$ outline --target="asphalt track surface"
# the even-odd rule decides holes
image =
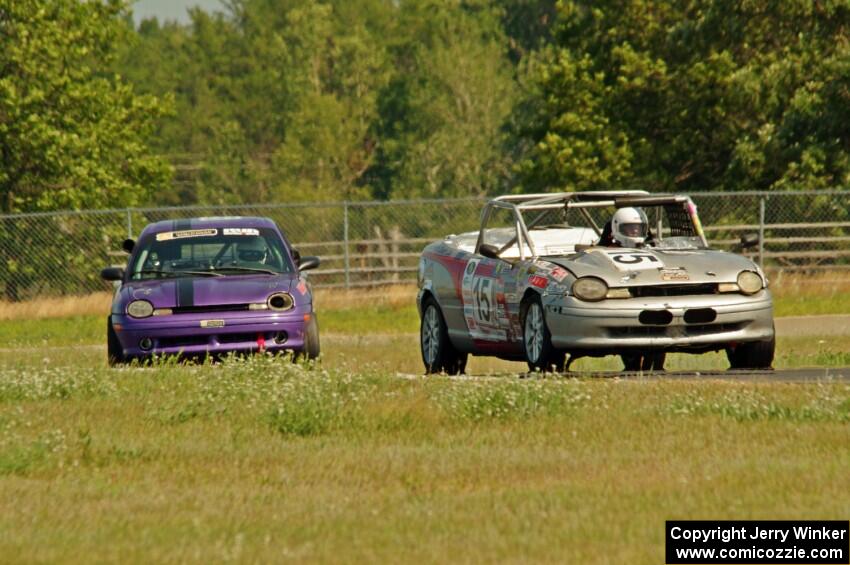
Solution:
[[[468,374],[450,377],[460,381],[490,381],[503,380],[507,378],[561,380],[579,379],[588,380],[658,381],[665,380],[696,381],[762,382],[809,383],[826,383],[831,382],[850,383],[850,367],[808,368],[773,370],[743,371],[742,370],[681,372],[677,371],[658,371],[639,373],[615,372],[571,372],[556,374],[502,373],[482,375]],[[415,380],[429,377],[418,374],[396,373],[399,378]]]
[[[720,380],[742,382],[842,382],[850,383],[850,366],[839,368],[801,368],[793,369],[744,371],[740,370],[681,372],[621,373],[566,374],[563,376],[588,376],[600,378],[617,378],[625,380]]]

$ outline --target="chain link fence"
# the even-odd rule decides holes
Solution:
[[[168,219],[214,216],[268,216],[278,224],[303,255],[319,255],[323,263],[310,275],[316,287],[358,287],[415,281],[419,255],[424,245],[445,235],[478,229],[482,198],[373,202],[310,203],[213,207],[180,207],[24,214],[0,216],[0,300],[17,301],[42,296],[75,295],[111,289],[99,276],[100,268],[110,265],[123,266],[127,257],[121,250],[121,242],[128,237],[135,237],[147,223]],[[692,193],[711,244],[718,248],[731,249],[744,233],[759,233],[762,243],[748,253],[770,270],[778,269],[800,271],[850,268],[850,191],[837,190],[812,192]]]

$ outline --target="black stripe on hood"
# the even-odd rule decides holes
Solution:
[[[194,286],[192,278],[179,278],[176,280],[177,296],[177,307],[190,307],[194,306]]]
[[[173,231],[180,231],[187,230],[191,229],[191,220],[187,219],[179,219],[174,221],[173,226]]]

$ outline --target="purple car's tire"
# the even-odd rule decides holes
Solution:
[[[422,304],[422,316],[420,326],[420,347],[426,374],[443,373],[454,375],[462,374],[465,370],[468,355],[457,351],[452,344],[449,338],[446,324],[439,306],[433,298],[429,297]]]
[[[107,361],[109,366],[112,367],[122,365],[128,362],[116,333],[112,325],[111,316],[107,316]]]
[[[557,350],[552,344],[551,335],[545,320],[545,314],[540,297],[536,293],[522,302],[520,310],[520,319],[523,330],[522,342],[526,360],[531,372],[564,372],[566,365],[566,352]]]
[[[305,344],[304,353],[307,359],[313,360],[318,358],[320,354],[320,347],[319,330],[317,318],[314,312],[305,331]]]

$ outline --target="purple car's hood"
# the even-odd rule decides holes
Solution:
[[[226,305],[265,302],[271,293],[289,290],[296,275],[287,274],[278,276],[245,276],[195,277],[134,281],[126,284],[122,290],[126,301],[141,299],[149,300],[156,308]]]

